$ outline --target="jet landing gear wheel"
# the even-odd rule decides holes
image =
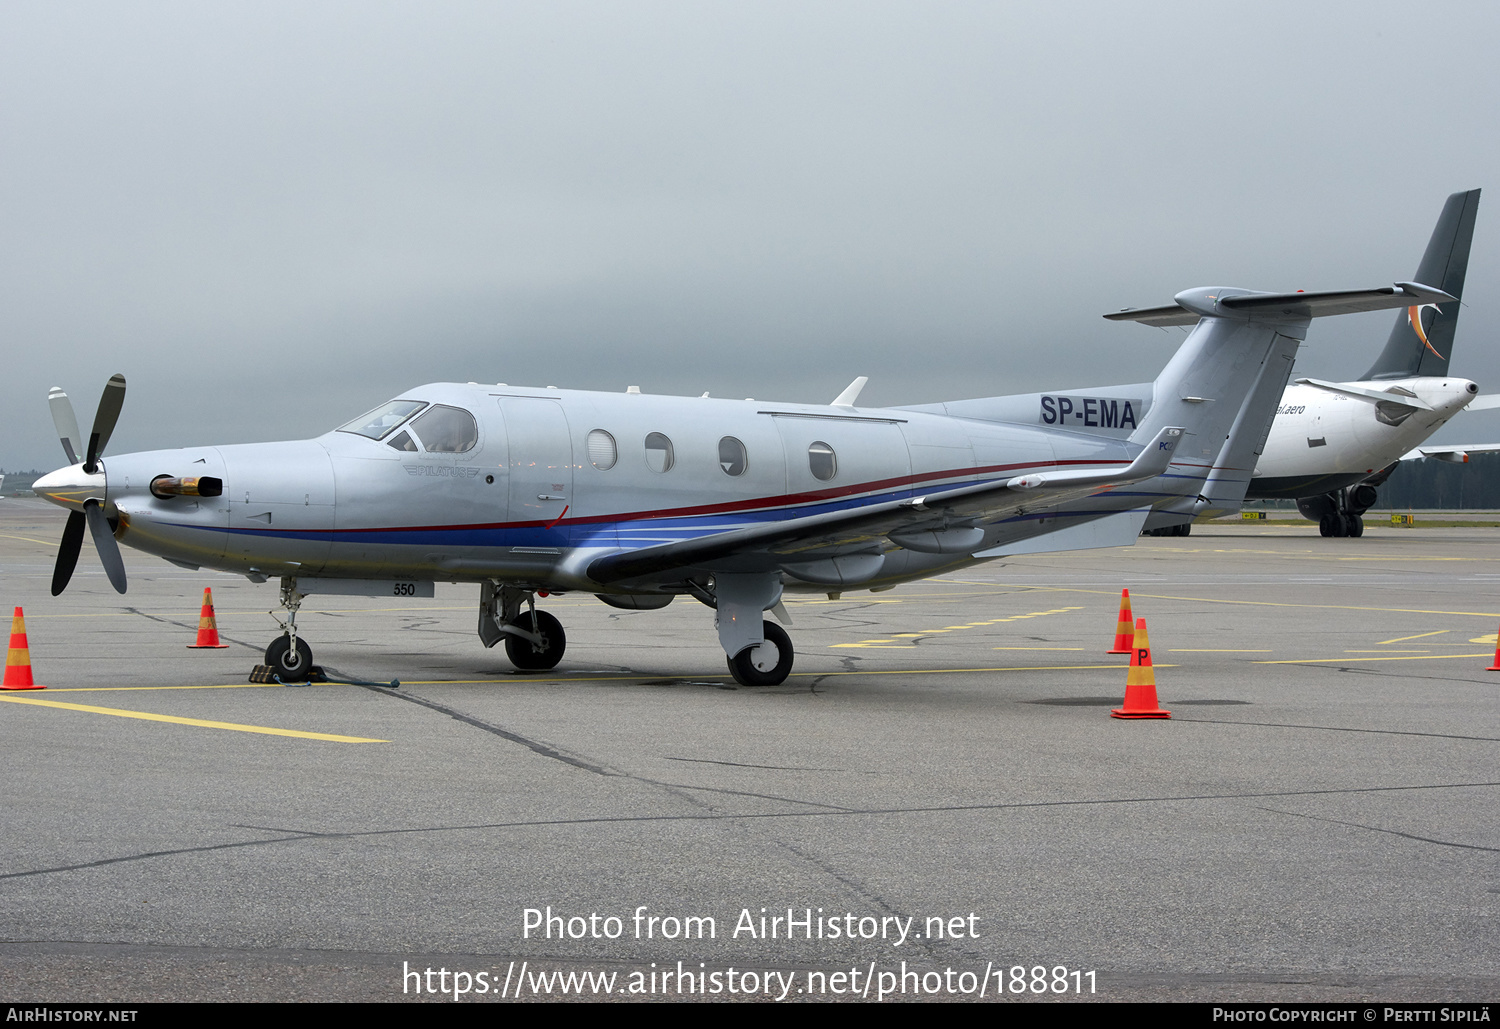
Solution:
[[[789,676],[794,660],[794,651],[789,637],[781,627],[771,622],[763,622],[764,643],[760,646],[747,648],[735,656],[727,658],[729,670],[737,682],[745,686],[772,686],[781,684]]]
[[[528,671],[543,671],[553,668],[560,662],[566,647],[565,633],[561,624],[554,616],[542,611],[534,611],[535,629],[533,629],[533,614],[523,612],[509,624],[529,634],[534,633],[540,637],[541,642],[537,643],[520,636],[508,634],[504,637],[507,656],[517,669]]]
[[[310,647],[302,638],[297,638],[294,648],[290,637],[284,635],[274,640],[268,647],[265,653],[265,663],[275,675],[285,681],[306,681],[312,668],[312,652]]]

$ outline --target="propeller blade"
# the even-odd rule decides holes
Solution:
[[[101,396],[88,446],[88,450],[83,469],[91,475],[96,471],[98,460],[109,440],[122,409],[127,382],[122,374],[114,374],[108,381]],[[119,591],[124,592],[123,585],[116,585]]]
[[[84,503],[84,511],[93,540],[99,557],[111,584],[118,593],[124,594],[126,590],[126,573],[118,545],[109,526],[107,518],[99,501],[95,499],[90,499]]]
[[[49,392],[48,401],[55,427],[70,464],[77,464],[80,460],[79,454],[81,437],[74,411],[66,393],[59,387],[53,386]]]
[[[70,511],[61,542],[55,566],[51,587],[52,595],[57,596],[64,591],[76,566],[80,551],[86,522],[86,516],[81,511]]]

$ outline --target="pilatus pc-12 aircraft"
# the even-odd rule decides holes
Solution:
[[[744,685],[780,684],[793,666],[791,640],[764,612],[784,618],[782,593],[884,588],[1004,555],[1133,543],[1151,507],[1197,496],[1230,431],[1240,424],[1268,425],[1311,317],[1450,301],[1448,294],[1417,283],[1368,290],[1283,294],[1203,287],[1178,294],[1173,310],[1193,312],[1197,324],[1153,384],[1149,411],[1121,402],[1088,403],[1047,425],[1044,409],[1017,423],[992,399],[887,409],[858,406],[861,377],[828,406],[460,384],[424,385],[314,440],[155,451],[101,458],[125,400],[123,376],[110,379],[86,441],[63,391],[51,391],[51,411],[70,465],[36,481],[33,491],[70,510],[51,586],[55,596],[68,585],[87,526],[114,589],[127,588],[118,541],[187,568],[208,567],[279,582],[284,632],[267,647],[266,664],[283,679],[302,679],[312,665],[312,649],[296,632],[296,614],[305,596],[317,593],[432,597],[436,580],[479,584],[479,636],[487,647],[503,640],[512,663],[523,669],[551,669],[563,656],[566,636],[557,619],[535,607],[537,596],[582,590],[616,607],[655,610],[684,593],[715,609],[717,632],[734,678]],[[1123,430],[1117,439],[1090,434],[1086,426],[1105,422]]]

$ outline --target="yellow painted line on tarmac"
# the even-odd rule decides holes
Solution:
[[[238,683],[230,684],[168,686],[91,687],[49,687],[49,692],[91,692],[136,691],[184,690],[215,689],[266,688],[287,688],[283,683]]]
[[[1275,651],[1268,649],[1193,649],[1173,648],[1166,651],[1173,653],[1266,653]]]
[[[1460,562],[1493,561],[1498,559],[1489,557],[1455,556],[1399,556],[1385,555],[1383,556],[1344,556],[1334,557],[1333,560],[1344,562],[1375,561],[1386,561],[1392,563],[1419,562]]]
[[[67,703],[31,697],[18,697],[0,696],[0,702],[9,702],[168,723],[251,733],[348,743],[390,742],[385,740],[283,729],[277,728],[190,718],[112,708]]]
[[[1110,664],[1108,665],[1078,665],[1017,667],[1013,666],[980,668],[879,670],[838,671],[795,673],[791,677],[810,677],[856,675],[916,675],[1015,672],[1020,671],[1086,670],[1109,670],[1120,671],[1127,667],[1123,664]],[[1152,667],[1159,668],[1174,668],[1179,666],[1175,664],[1157,663]]]
[[[31,538],[22,536],[7,534],[0,534],[0,538],[20,540],[50,546],[55,548],[61,545],[59,542]]]
[[[1347,654],[1375,653],[1420,654],[1430,653],[1430,650],[1405,649],[1397,649],[1383,648],[1378,650],[1366,649],[1348,649],[1343,652]]]
[[[1376,644],[1382,646],[1399,642],[1403,642],[1449,632],[1453,630],[1438,630],[1434,631],[1382,641]]]
[[[1131,597],[1172,601],[1250,606],[1263,606],[1298,609],[1364,611],[1390,613],[1443,615],[1470,617],[1500,618],[1500,612],[1490,611],[1464,611],[1396,608],[1329,604],[1306,604],[1166,595],[1155,595],[1136,592]],[[1016,589],[1034,592],[1064,592],[1117,597],[1118,593],[1112,590],[1097,590],[1074,587],[1047,586],[1042,587],[1019,585]]]
[[[1075,606],[1043,611],[1037,611],[976,622],[953,625],[942,628],[921,630],[916,633],[891,634],[889,638],[873,638],[857,642],[833,644],[830,648],[912,649],[916,645],[896,643],[896,639],[914,638],[976,628],[987,627],[1034,618],[1083,610],[1083,608]]]
[[[816,678],[828,676],[868,675],[923,675],[989,673],[1021,671],[1086,670],[1122,670],[1126,668],[1125,663],[1084,665],[1014,666],[971,668],[856,670],[850,671],[838,670],[792,673],[790,678]],[[500,679],[458,680],[402,681],[402,686],[477,684],[587,682],[669,679],[697,680],[701,678],[716,678],[714,674],[699,676],[688,673],[642,673],[596,678],[546,678],[517,676]],[[1175,668],[1181,666],[1171,663],[1155,663],[1155,668]]]
[[[1265,660],[1255,661],[1251,663],[1276,664],[1337,663],[1360,663],[1382,661],[1436,660],[1461,658],[1465,659],[1488,658],[1493,656],[1487,653],[1478,654],[1430,655],[1394,657],[1345,658]]]

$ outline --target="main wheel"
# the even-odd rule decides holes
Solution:
[[[271,670],[273,674],[285,681],[306,681],[311,671],[313,658],[310,646],[301,637],[297,638],[294,650],[289,636],[284,635],[275,639],[267,648],[265,654],[265,663]]]
[[[1362,515],[1350,515],[1348,522],[1348,536],[1355,538],[1362,537],[1364,529],[1364,523]]]
[[[1177,532],[1177,536],[1186,537],[1191,534],[1192,524],[1190,523],[1186,523],[1178,527]]]
[[[747,648],[735,656],[727,658],[728,667],[736,681],[745,686],[775,686],[785,681],[793,665],[794,651],[789,637],[780,626],[768,621],[763,623],[764,643],[756,647]]]
[[[1324,537],[1332,537],[1336,535],[1336,527],[1335,516],[1329,515],[1323,515],[1319,521],[1320,534]]]
[[[535,611],[535,629],[531,613],[522,613],[509,624],[528,632],[533,632],[541,637],[541,644],[510,634],[505,635],[506,654],[517,669],[531,671],[547,670],[556,666],[563,656],[566,645],[565,633],[561,624],[555,617],[544,611]]]

